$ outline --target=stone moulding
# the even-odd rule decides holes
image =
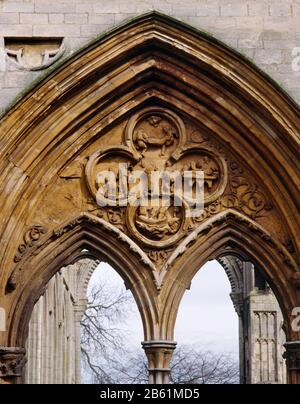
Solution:
[[[185,238],[181,244],[177,247],[163,267],[160,275],[162,279],[164,278],[165,274],[178,258],[184,254],[194,243],[196,243],[200,236],[206,235],[213,231],[218,224],[222,224],[232,220],[233,222],[242,223],[253,232],[257,234],[260,238],[276,251],[282,258],[283,263],[285,264],[296,272],[295,279],[300,275],[297,265],[293,258],[286,248],[278,242],[274,240],[270,234],[264,230],[262,226],[250,219],[233,210],[229,210],[216,215],[209,219],[193,231],[190,235]]]
[[[68,230],[73,228],[80,224],[85,222],[94,224],[102,227],[112,233],[116,235],[118,239],[122,241],[128,245],[131,251],[132,251],[139,256],[142,262],[154,271],[156,270],[154,265],[152,262],[139,246],[118,228],[105,220],[102,219],[87,213],[83,213],[81,216],[72,221],[71,221],[64,226],[58,229],[53,231],[54,237],[59,237],[68,232]]]
[[[43,240],[38,239],[39,244],[31,245],[29,254],[33,256],[38,254],[38,250],[48,244],[54,238],[59,238],[75,228],[85,223],[86,223],[102,227],[110,233],[114,234],[122,243],[125,243],[134,254],[139,257],[140,261],[145,265],[151,269],[158,289],[161,287],[155,265],[153,263],[142,249],[138,245],[119,229],[115,226],[102,219],[87,213],[82,213],[82,215],[71,220],[61,227],[52,231],[49,241],[49,234],[44,237]],[[7,283],[6,289],[9,293],[15,290],[19,281],[18,276],[23,270],[22,265],[18,265],[12,272]],[[42,233],[45,234],[46,230]],[[43,228],[41,225],[39,228]]]

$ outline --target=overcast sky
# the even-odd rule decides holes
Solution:
[[[230,292],[230,284],[223,268],[215,261],[206,264],[198,273],[194,279],[191,290],[186,292],[181,305],[177,321],[175,338],[178,344],[193,344],[201,349],[221,353],[230,353],[238,357],[238,317],[234,310],[233,305],[229,296]],[[105,280],[119,288],[124,284],[119,276],[108,264],[103,263],[99,265],[92,278],[89,287],[93,287],[96,283]],[[125,325],[124,323],[124,329],[131,330],[130,343],[140,347],[143,336],[142,324],[136,306]]]

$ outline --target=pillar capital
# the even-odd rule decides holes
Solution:
[[[169,384],[170,376],[170,363],[172,359],[173,353],[176,348],[177,344],[176,342],[168,341],[147,341],[142,343],[143,348],[147,356],[149,365],[148,367],[149,371],[149,384]]]
[[[17,379],[21,377],[23,373],[24,366],[26,362],[26,351],[24,348],[10,347],[0,347],[0,383],[13,383],[17,381]]]
[[[284,357],[286,359],[288,374],[288,383],[291,384],[300,384],[300,341],[291,341],[293,342],[288,342],[284,345],[286,350]]]
[[[284,345],[286,349],[284,356],[287,362],[287,366],[289,371],[296,371],[300,372],[300,341],[295,341],[293,342],[288,342]]]

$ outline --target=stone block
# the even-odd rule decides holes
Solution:
[[[49,20],[48,14],[27,13],[26,13],[21,13],[20,16],[20,23],[23,24],[30,24],[34,25],[41,24],[48,24]]]
[[[88,15],[86,14],[82,14],[76,13],[74,14],[65,14],[65,22],[66,24],[83,25],[88,23]]]
[[[90,4],[94,12],[94,13],[105,14],[115,14],[120,12],[119,1],[117,0],[110,0],[108,1],[94,2],[94,4]],[[84,8],[85,4],[82,4],[82,8]],[[129,2],[128,0],[128,3],[135,3],[133,2]],[[125,2],[124,5],[126,4]]]
[[[270,16],[279,17],[286,17],[291,16],[292,12],[292,7],[290,1],[282,2],[279,3],[275,1],[270,4]]]
[[[19,24],[20,20],[19,13],[7,13],[1,12],[0,15],[0,24]]]
[[[255,54],[255,59],[256,63],[264,65],[265,64],[269,65],[272,64],[277,64],[282,63],[282,51],[279,49],[256,49]]]
[[[23,1],[8,1],[4,0],[3,3],[2,8],[3,12],[7,12],[26,13],[33,13],[34,11],[34,0],[30,0],[25,2]]]
[[[10,36],[23,37],[32,36],[33,32],[33,30],[32,25],[28,25],[10,24],[0,24],[0,36]]]
[[[173,4],[172,11],[172,15],[176,17],[182,17],[197,16],[197,8],[196,4],[192,3],[191,4],[187,3],[187,4],[182,3],[180,4]]]
[[[221,6],[217,3],[212,3],[214,4],[208,3],[203,3],[201,2],[197,7],[196,11],[196,15],[199,16],[203,17],[212,16],[219,16],[221,15],[221,11],[220,10]]]
[[[113,14],[106,14],[104,15],[90,15],[89,18],[89,23],[93,25],[97,24],[98,25],[113,25],[115,22],[115,15]]]
[[[67,37],[80,36],[80,26],[76,25],[69,25],[63,24],[65,25],[37,25],[33,26],[33,35],[41,37],[59,37],[57,36]]]
[[[73,0],[63,1],[53,1],[47,0],[49,1],[41,0],[35,0],[35,12],[40,13],[71,13],[76,12],[76,4]]]
[[[50,13],[52,14],[49,14],[49,23],[52,24],[63,24],[64,22],[65,15],[63,14],[59,14],[53,13],[55,14]]]
[[[247,4],[243,2],[234,2],[228,3],[223,5],[221,1],[221,16],[226,17],[233,17],[246,16],[248,15],[248,11]]]

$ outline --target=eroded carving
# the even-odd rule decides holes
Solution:
[[[255,223],[252,219],[248,219],[231,209],[224,212],[220,212],[219,214],[203,223],[191,232],[179,245],[172,253],[161,270],[161,278],[163,278],[165,274],[176,260],[181,256],[193,245],[197,242],[201,236],[207,235],[216,229],[218,226],[230,221],[242,224],[257,236],[261,238],[261,240],[265,242],[281,256],[283,263],[296,272],[293,278],[298,279],[298,270],[297,265],[287,250],[271,237],[271,235],[264,230],[260,225]]]
[[[160,149],[160,156],[165,158],[167,149],[173,148],[176,146],[177,140],[179,136],[178,132],[175,127],[171,121],[167,119],[162,115],[152,115],[142,121],[138,123],[134,131],[133,139],[136,149],[141,152],[144,157],[147,151],[151,149]]]
[[[46,228],[40,225],[34,225],[26,232],[23,238],[23,243],[19,246],[17,254],[15,255],[14,262],[16,263],[20,262],[23,258],[33,247],[47,231]]]
[[[28,39],[10,38],[5,38],[5,49],[8,59],[17,66],[20,70],[30,70],[32,71],[46,69],[60,59],[65,50],[64,44],[62,38],[48,38],[38,39],[32,38]]]
[[[193,172],[193,176],[198,171],[202,171],[204,176],[204,198],[205,206],[209,205],[224,194],[227,184],[228,175],[226,162],[224,158],[212,151],[201,148],[191,147],[193,148],[186,148],[178,162],[173,166],[173,170],[178,170],[183,174],[186,172]]]
[[[257,219],[259,217],[264,215],[268,212],[273,209],[273,205],[271,201],[268,201],[266,196],[259,188],[256,184],[252,184],[245,176],[244,170],[239,167],[237,163],[234,162],[230,164],[231,175],[231,179],[230,183],[231,193],[227,197],[227,201],[233,205],[232,207],[235,207],[253,219]]]
[[[296,341],[298,342],[294,342],[286,343],[285,345],[286,351],[284,355],[287,364],[288,370],[293,371],[300,371],[300,341]]]
[[[229,186],[229,190],[221,197],[206,207],[200,215],[194,218],[195,223],[200,223],[217,214],[228,209],[235,209],[243,213],[252,219],[257,220],[258,218],[266,216],[273,208],[273,204],[267,200],[267,196],[260,190],[257,184],[253,184],[246,178],[244,170],[239,167],[237,163],[233,162],[230,165]]]
[[[4,378],[8,378],[21,377],[22,375],[25,364],[26,364],[25,349],[21,348],[8,348],[0,347],[0,377],[6,379]]]
[[[89,158],[86,168],[86,177],[90,192],[97,200],[97,192],[101,184],[98,173],[107,170],[115,175],[117,179],[116,191],[120,193],[115,206],[105,207],[97,210],[97,215],[115,226],[148,248],[152,246],[150,258],[159,272],[170,255],[169,250],[171,246],[175,246],[184,238],[192,234],[197,227],[210,218],[223,212],[237,211],[247,216],[253,221],[266,216],[273,208],[272,204],[261,190],[258,185],[249,181],[243,168],[228,156],[224,148],[207,134],[189,123],[184,121],[171,111],[159,108],[146,108],[130,118],[126,126],[124,136],[124,144],[105,148],[96,153]],[[160,188],[154,206],[151,202],[148,206],[130,206],[125,190],[130,191],[130,187],[122,177],[118,167],[119,162],[128,170],[129,174],[137,170],[144,172],[148,176],[149,190],[141,198],[147,196],[150,191],[150,179],[153,172],[181,173],[202,171],[204,176],[204,207],[197,216],[191,217],[188,213],[191,205],[189,200],[183,201],[181,208],[174,205],[174,196],[171,192],[171,206],[163,206],[161,200],[165,189]],[[262,232],[260,237],[273,246],[282,257],[284,263],[291,267],[295,267],[288,252],[284,246],[280,246],[273,239]],[[205,231],[210,232],[209,228],[205,227]]]
[[[137,255],[141,262],[152,270],[157,287],[160,288],[160,284],[156,279],[156,269],[153,263],[144,251],[132,240],[117,227],[105,220],[93,215],[85,213],[80,216],[70,221],[63,226],[59,228],[54,230],[50,238],[50,239],[54,239],[62,237],[66,234],[71,231],[78,226],[85,224],[92,224],[103,228],[109,232],[114,234],[116,238],[120,240],[127,245],[132,252]],[[14,291],[19,283],[22,275],[23,270],[23,266],[17,266],[11,273],[8,279],[6,286],[6,292],[10,293]],[[39,247],[43,246],[36,245],[33,254],[37,254]],[[52,240],[46,240],[45,245],[50,241]]]
[[[151,238],[161,240],[177,233],[179,229],[182,222],[182,218],[178,208],[168,207],[139,207],[136,212],[135,222],[137,228],[140,232],[145,234]]]
[[[156,108],[148,108],[135,115],[129,120],[125,133],[125,143],[131,148],[135,149],[145,157],[146,151],[149,158],[153,157],[156,161],[160,157],[164,160],[172,155],[177,156],[183,148],[186,142],[186,129],[182,120],[174,113],[168,109]]]
[[[124,135],[124,145],[102,149],[90,157],[86,167],[86,176],[89,190],[100,205],[110,205],[102,210],[111,214],[103,213],[103,217],[110,222],[115,208],[126,207],[126,211],[119,212],[115,215],[119,225],[123,226],[123,221],[122,212],[126,215],[126,225],[128,233],[144,245],[152,247],[154,242],[156,248],[161,249],[167,248],[179,241],[190,227],[189,210],[193,205],[193,201],[184,196],[180,204],[175,204],[174,183],[173,173],[178,173],[182,175],[187,171],[192,174],[192,190],[196,181],[196,172],[202,171],[204,175],[204,204],[209,205],[224,193],[227,185],[227,166],[224,158],[210,150],[193,146],[187,148],[186,139],[186,127],[182,119],[168,109],[154,108],[147,108],[132,117],[127,124]],[[143,172],[147,176],[148,188],[138,198],[148,198],[151,192],[151,183],[153,172],[159,175],[163,172],[170,176],[170,205],[165,206],[163,199],[166,191],[161,183],[158,188],[155,201],[151,200],[149,205],[131,206],[129,195],[132,188],[128,179],[120,170],[120,163],[128,175],[133,172]],[[112,205],[107,192],[99,196],[98,191],[106,184],[107,178],[103,179],[98,173],[112,173],[117,180],[115,188],[117,197]]]

